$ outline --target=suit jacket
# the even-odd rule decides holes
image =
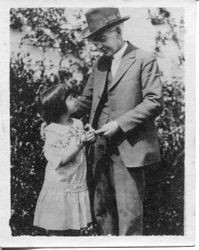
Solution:
[[[122,131],[114,136],[114,142],[117,144],[120,155],[126,167],[138,167],[152,164],[160,160],[159,148],[157,134],[154,122],[155,117],[161,113],[163,104],[162,99],[162,88],[159,71],[156,59],[153,55],[138,48],[129,43],[128,46],[122,58],[120,65],[114,78],[108,90],[108,104],[110,111],[110,119],[117,121]],[[90,123],[92,124],[104,89],[107,75],[106,57],[102,56],[94,66],[82,95],[79,99],[79,103],[78,110],[84,112],[90,112]]]

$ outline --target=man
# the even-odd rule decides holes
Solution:
[[[122,33],[122,23],[130,18],[128,17],[121,17],[118,8],[96,8],[90,10],[85,14],[88,26],[83,32],[83,37],[88,39],[96,45],[99,50],[103,52],[103,55],[94,66],[82,95],[79,99],[78,106],[78,111],[84,112],[90,112],[90,123],[96,130],[97,140],[94,146],[93,165],[93,172],[95,183],[93,202],[94,213],[103,235],[111,234],[114,235],[141,235],[143,232],[143,203],[144,187],[145,183],[144,178],[144,168],[160,161],[159,149],[157,135],[154,123],[154,119],[162,112],[162,87],[160,82],[159,73],[157,62],[154,56],[146,52],[139,49],[128,42],[123,40]]]

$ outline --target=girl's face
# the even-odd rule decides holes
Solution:
[[[77,108],[76,103],[77,103],[77,99],[75,98],[71,95],[70,94],[66,100],[66,105],[69,113],[71,114],[75,112],[76,112]]]

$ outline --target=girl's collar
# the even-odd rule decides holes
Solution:
[[[51,130],[52,128],[52,130],[56,129],[57,131],[57,128],[61,129],[65,129],[70,127],[74,125],[75,124],[75,120],[76,119],[72,118],[71,119],[72,122],[68,124],[55,123],[55,122],[50,123],[46,128],[48,131],[48,129]]]

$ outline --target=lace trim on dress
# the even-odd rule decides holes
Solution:
[[[62,156],[63,152],[68,148],[70,147],[71,139],[75,137],[78,141],[85,132],[82,123],[78,124],[74,119],[74,121],[73,125],[69,126],[60,125],[55,123],[51,123],[46,129],[46,140],[44,150],[46,153],[45,155],[49,154],[48,155],[49,159],[57,156],[57,158]],[[69,161],[66,165],[62,166],[58,165],[56,169],[54,170],[56,171],[58,175],[63,176],[67,174],[65,170],[75,165],[76,166],[82,163],[83,157],[82,151],[80,151],[74,158]],[[54,160],[52,160],[52,162],[57,162]]]

